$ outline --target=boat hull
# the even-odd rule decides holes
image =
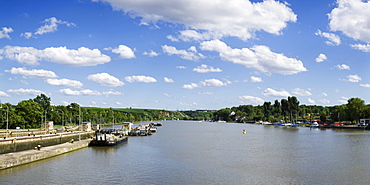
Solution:
[[[113,146],[118,145],[122,143],[127,142],[128,138],[129,137],[124,137],[117,140],[113,141],[106,141],[102,140],[104,141],[100,140],[101,141],[96,140],[92,140],[89,144],[89,146]]]

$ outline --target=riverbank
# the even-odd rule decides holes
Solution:
[[[86,139],[79,141],[75,141],[71,143],[67,143],[56,145],[45,147],[41,147],[40,150],[36,149],[32,150],[28,150],[19,152],[3,154],[0,155],[0,170],[2,169],[9,168],[20,165],[52,157],[73,151],[87,147],[91,140],[92,139]]]

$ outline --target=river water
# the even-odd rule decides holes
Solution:
[[[135,137],[130,137],[127,143],[114,147],[90,147],[48,159],[0,171],[0,184],[160,184],[370,184],[370,131],[338,130],[329,129],[323,130],[304,127],[295,128],[249,124],[174,121],[164,121],[162,127],[158,127],[158,132],[151,136]],[[243,128],[248,132],[243,134]]]

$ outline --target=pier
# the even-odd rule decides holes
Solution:
[[[65,143],[46,147],[42,147],[31,150],[27,150],[19,152],[10,153],[2,154],[0,156],[0,170],[2,169],[9,168],[20,165],[52,157],[80,149],[87,147],[91,140],[92,139],[87,139],[79,141]]]

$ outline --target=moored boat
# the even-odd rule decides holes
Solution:
[[[320,125],[316,122],[313,122],[310,126],[310,128],[318,128],[319,126]]]
[[[153,126],[149,128],[149,130],[152,134],[153,133],[157,132],[157,128]]]
[[[127,135],[126,137],[122,130],[112,129],[102,129],[96,131],[92,141],[89,144],[89,146],[112,146],[120,144],[127,141],[128,139]]]
[[[162,123],[161,122],[157,122],[152,124],[155,126],[162,126]]]

